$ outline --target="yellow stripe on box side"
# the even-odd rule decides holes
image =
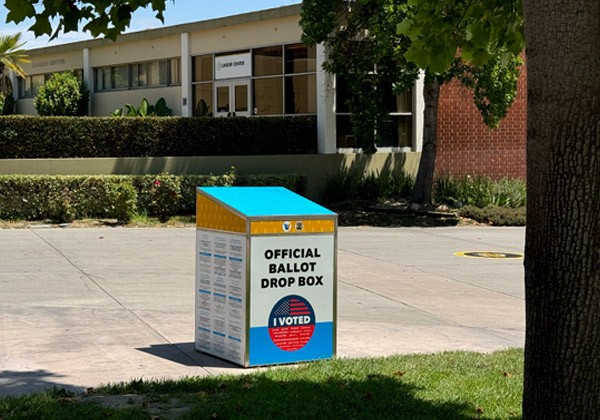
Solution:
[[[255,221],[251,222],[251,234],[255,235],[295,233],[333,233],[335,229],[335,225],[334,220],[331,219],[327,220],[312,219],[308,220],[294,220],[286,221],[282,220],[272,221]]]
[[[204,228],[225,231],[244,233],[246,232],[246,223],[244,219],[236,215],[207,197],[197,193],[196,216],[196,222],[197,228]]]

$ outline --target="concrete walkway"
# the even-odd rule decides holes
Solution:
[[[78,390],[103,383],[125,381],[137,378],[175,378],[188,375],[210,375],[248,371],[194,351],[194,229],[145,229],[101,228],[97,229],[46,229],[0,230],[0,396],[43,390],[55,386]],[[340,228],[338,238],[338,357],[356,357],[461,349],[483,351],[524,345],[524,301],[522,260],[465,258],[452,255],[458,251],[523,252],[524,228],[454,228]]]

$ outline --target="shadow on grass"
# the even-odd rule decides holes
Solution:
[[[480,418],[476,407],[468,404],[449,401],[427,401],[415,395],[420,390],[413,385],[404,383],[399,376],[368,375],[364,379],[350,378],[346,379],[342,373],[318,381],[304,380],[291,369],[287,378],[278,379],[276,375],[270,375],[269,371],[252,375],[221,378],[189,378],[174,385],[168,382],[155,384],[133,383],[126,388],[114,389],[108,393],[142,394],[175,397],[180,405],[184,403],[187,409],[181,418],[283,418],[296,419],[316,418],[339,419],[469,419]],[[170,407],[164,406],[163,410],[168,411]]]

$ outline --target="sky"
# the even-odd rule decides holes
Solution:
[[[132,32],[209,19],[277,7],[300,3],[300,0],[224,0],[220,1],[208,0],[167,0],[164,24],[154,17],[153,13],[150,8],[137,12],[133,15],[130,27],[126,32]],[[49,37],[45,36],[37,38],[27,29],[33,24],[31,20],[23,22],[18,25],[5,23],[7,12],[3,1],[0,10],[0,35],[12,34],[22,31],[23,39],[26,43],[22,48],[29,49],[38,48],[83,40],[92,38],[89,34],[71,32],[67,34],[60,34],[58,39],[49,42]]]

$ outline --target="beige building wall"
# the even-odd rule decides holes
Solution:
[[[191,32],[190,50],[191,56],[212,53],[226,52],[272,45],[299,42],[301,34],[299,26],[299,16],[295,15],[269,20],[264,20],[249,23],[229,25],[212,29]]]
[[[180,57],[181,53],[180,44],[180,39],[179,35],[157,36],[149,30],[147,38],[132,42],[111,42],[101,46],[94,47],[90,49],[90,64],[92,68],[157,60],[163,59]]]
[[[99,92],[95,93],[92,104],[92,115],[99,116],[109,116],[115,109],[124,108],[124,104],[130,104],[138,107],[145,97],[151,105],[154,105],[161,97],[165,99],[167,106],[172,109],[174,116],[180,115],[181,91],[180,86],[170,86],[168,87],[156,87],[144,89],[136,89]]]
[[[16,109],[17,107],[17,112],[18,114],[27,115],[38,115],[38,114],[34,106],[33,99],[34,98],[24,98],[22,99],[18,99],[17,102]]]
[[[27,75],[34,75],[51,73],[79,69],[83,69],[83,57],[82,50],[78,49],[73,51],[69,51],[64,48],[55,51],[51,48],[41,48],[43,49],[33,50],[28,52],[31,63],[23,63],[22,66]]]

